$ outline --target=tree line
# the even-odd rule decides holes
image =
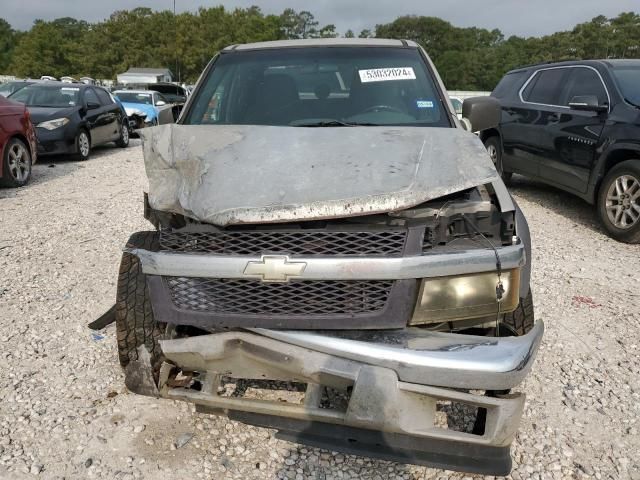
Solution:
[[[182,81],[194,82],[213,55],[226,45],[269,40],[330,37],[340,36],[334,25],[320,25],[311,12],[286,9],[280,15],[266,14],[257,7],[229,9],[219,6],[175,15],[169,11],[157,11],[147,8],[117,11],[104,21],[92,23],[67,17],[50,21],[36,20],[28,31],[15,31],[9,23],[0,18],[0,73],[28,77],[71,75],[110,79],[132,67],[169,67]],[[611,58],[640,58],[640,15],[629,11],[614,18],[599,16],[570,30],[541,37],[505,37],[499,29],[461,28],[439,18],[422,16],[404,16],[370,30],[343,32],[345,37],[372,37],[410,39],[423,45],[435,63],[448,89],[457,90],[491,90],[506,71],[519,66],[540,62],[576,59]]]

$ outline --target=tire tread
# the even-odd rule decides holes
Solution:
[[[148,350],[152,360],[154,371],[158,368],[163,359],[159,341],[164,331],[163,325],[155,321],[152,310],[146,278],[139,260],[135,255],[125,252],[122,256],[119,271],[116,299],[116,328],[119,360],[122,367],[126,367],[131,361],[138,359],[138,347],[143,344]],[[141,248],[153,251],[158,249],[158,232],[146,231],[133,234],[126,243],[128,248]]]
[[[527,295],[524,299],[521,299],[520,303],[515,311],[504,315],[503,322],[506,326],[515,332],[519,336],[525,335],[527,333],[533,328],[534,322],[534,311],[533,300],[531,291],[530,289]]]

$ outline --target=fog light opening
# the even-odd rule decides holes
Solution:
[[[434,426],[441,429],[477,435],[484,435],[484,421],[486,417],[486,409],[468,404],[446,400],[438,400],[436,406],[436,412]],[[482,428],[477,428],[479,422]],[[482,421],[478,422],[479,418]]]

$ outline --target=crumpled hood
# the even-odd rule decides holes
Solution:
[[[154,119],[157,115],[157,109],[152,105],[143,104],[139,103],[125,102],[121,102],[122,106],[124,107],[127,114],[129,117],[131,112],[136,111],[140,111],[145,114],[148,120]]]
[[[499,178],[487,153],[479,139],[471,133],[455,128],[403,127],[350,127],[318,128],[235,125],[221,126],[168,124],[141,130],[146,170],[149,181],[149,202],[153,209],[181,214],[200,221],[222,226],[233,224],[282,222],[364,215],[402,210],[445,195],[495,181]]]

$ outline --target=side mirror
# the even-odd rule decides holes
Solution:
[[[87,109],[90,110],[96,109],[100,108],[101,105],[97,103],[93,102],[87,102]]]
[[[462,110],[463,124],[467,130],[474,132],[490,129],[498,126],[501,118],[501,106],[498,100],[493,97],[486,96],[482,97],[474,97],[465,99],[462,106]]]
[[[605,111],[609,108],[605,105],[600,105],[597,97],[593,95],[586,95],[584,96],[575,96],[570,100],[569,105],[570,108],[576,110],[599,112]]]
[[[167,104],[165,103],[167,102],[160,100],[156,102],[156,106],[163,106]]]

